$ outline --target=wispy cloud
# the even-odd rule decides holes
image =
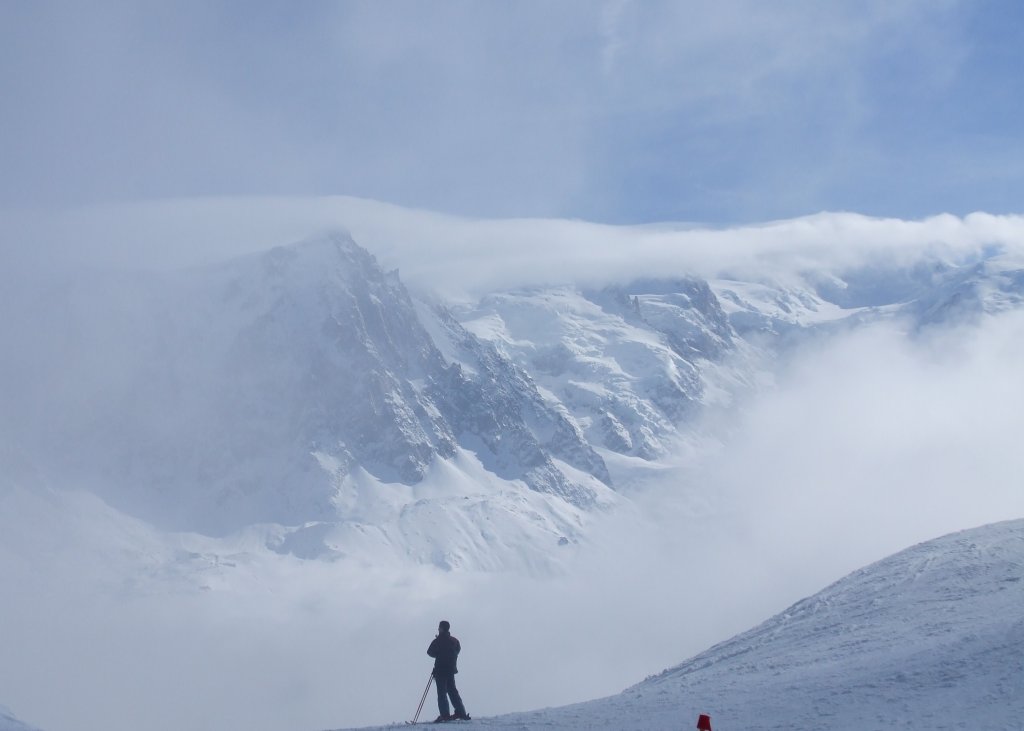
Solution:
[[[1021,315],[1013,313],[986,321],[982,328],[941,332],[912,342],[890,324],[813,345],[794,354],[774,389],[758,394],[742,410],[721,453],[673,471],[637,499],[637,510],[610,513],[565,576],[553,579],[443,572],[434,568],[306,562],[261,551],[244,537],[220,545],[190,537],[160,538],[134,521],[117,519],[93,499],[60,500],[44,492],[29,496],[0,484],[8,527],[0,541],[0,574],[18,588],[0,608],[11,637],[4,654],[5,692],[19,714],[48,728],[121,729],[244,725],[252,729],[321,728],[393,721],[411,716],[430,665],[424,651],[439,618],[448,618],[464,645],[460,683],[471,712],[480,715],[583,700],[614,692],[745,629],[868,562],[942,533],[1024,514],[1018,435],[1024,427],[1024,385],[1018,375],[1024,356]],[[225,565],[214,566],[213,551],[219,551]]]
[[[61,263],[161,268],[191,266],[289,243],[332,229],[347,229],[388,268],[398,268],[404,280],[416,288],[456,296],[472,296],[496,289],[569,282],[597,285],[669,272],[714,277],[724,273],[789,276],[803,268],[843,269],[878,261],[907,262],[926,254],[956,259],[976,254],[990,244],[1018,251],[1024,248],[1024,218],[977,213],[962,217],[945,215],[919,220],[881,219],[852,214],[823,214],[750,226],[710,227],[680,225],[616,226],[558,219],[486,219],[464,218],[358,199],[338,198],[243,198],[164,201],[147,204],[85,208],[45,214],[9,213],[0,215],[0,235],[11,244],[1,252],[7,272],[30,264],[48,269]]]

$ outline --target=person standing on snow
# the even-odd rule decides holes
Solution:
[[[427,654],[434,659],[433,677],[436,685],[438,700],[439,716],[435,722],[441,722],[455,720],[469,720],[471,716],[467,714],[455,682],[455,675],[457,671],[457,658],[461,648],[459,640],[450,634],[450,622],[441,620],[438,629],[438,633],[427,649]],[[449,710],[449,696],[455,712],[452,716]]]

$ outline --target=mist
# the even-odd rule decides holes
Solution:
[[[789,277],[803,269],[839,270],[915,261],[925,256],[962,260],[993,246],[1024,253],[1024,216],[974,213],[961,217],[945,214],[919,220],[875,218],[851,213],[825,213],[755,225],[721,226],[683,222],[624,227],[565,219],[486,219],[449,215],[358,198],[337,196],[298,198],[245,197],[165,200],[144,203],[45,210],[0,210],[0,263],[13,281],[62,269],[117,267],[132,270],[168,270],[199,266],[295,242],[330,230],[343,229],[378,258],[384,268],[396,268],[409,286],[454,298],[477,297],[497,289],[575,282],[592,286],[658,275],[669,271],[713,278],[723,274]]]
[[[552,577],[448,571],[426,566],[307,561],[271,553],[245,534],[220,541],[160,532],[107,508],[95,498],[9,478],[0,494],[4,527],[0,564],[6,593],[0,616],[9,636],[0,673],[7,703],[24,719],[51,731],[116,731],[134,729],[318,729],[398,721],[411,718],[431,665],[424,653],[440,618],[448,619],[463,644],[459,681],[469,712],[481,716],[579,701],[611,694],[758,623],[849,572],[917,542],[956,530],[1024,515],[1024,460],[1016,440],[1024,425],[1024,315],[1009,313],[953,328],[914,330],[896,320],[813,342],[789,353],[777,369],[775,385],[749,397],[726,423],[717,420],[696,430],[713,448],[682,450],[647,484],[630,492],[628,505],[600,516],[588,542]],[[185,570],[198,554],[209,564],[204,571]]]
[[[178,506],[176,492],[155,497],[126,476],[137,453],[112,466],[126,495],[151,505],[103,504],[103,477],[82,467],[96,451],[143,431],[157,454],[170,432],[200,435],[218,451],[209,391],[182,402],[172,377],[146,391],[167,354],[138,344],[154,327],[152,296],[160,277],[343,229],[415,293],[460,305],[500,290],[564,284],[596,288],[646,277],[689,276],[780,284],[913,264],[967,266],[995,251],[1024,260],[1024,217],[1017,215],[1024,178],[1019,53],[1024,11],[1010,3],[928,2],[681,2],[445,3],[382,2],[304,3],[74,4],[0,3],[0,499],[0,704],[45,731],[299,731],[410,719],[431,665],[424,651],[442,617],[464,644],[459,685],[475,717],[585,700],[620,690],[747,628],[862,565],[941,533],[1024,515],[1020,437],[1024,430],[1024,321],[1019,314],[982,315],[975,324],[917,328],[895,320],[806,342],[770,366],[773,384],[694,425],[690,440],[618,494],[615,508],[589,515],[587,541],[560,552],[551,575],[449,571],[385,559],[304,560],[267,549],[268,525],[217,537],[164,531],[139,519]],[[197,344],[189,367],[203,368],[210,342]],[[275,456],[260,454],[242,465],[264,471]]]

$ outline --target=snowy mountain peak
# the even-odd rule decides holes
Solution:
[[[47,464],[55,483],[88,484],[117,507],[166,527],[219,534],[263,522],[299,527],[312,522],[343,523],[375,516],[374,521],[399,520],[400,511],[415,495],[383,501],[371,495],[389,493],[382,485],[417,486],[444,463],[476,461],[490,477],[477,489],[496,497],[496,485],[518,486],[565,501],[571,510],[592,507],[611,482],[606,466],[571,418],[542,395],[529,374],[460,326],[443,307],[425,308],[414,302],[396,272],[383,272],[374,257],[340,232],[205,267],[154,277],[142,288],[128,276],[74,289],[78,341],[93,353],[109,341],[129,356],[122,379],[110,380],[106,373],[84,374],[80,390],[103,409],[68,412],[62,402],[51,403],[57,418],[26,440],[41,463],[55,423],[66,449]],[[445,565],[491,561],[463,545]],[[113,332],[105,312],[131,312],[131,318]],[[455,479],[441,493],[462,494]],[[396,532],[374,523],[372,530],[382,530],[395,541]],[[49,405],[45,393],[32,406]],[[390,505],[383,514],[367,505]]]
[[[162,274],[85,273],[70,286],[34,301],[37,322],[1,366],[11,387],[2,426],[27,460],[43,469],[49,482],[91,489],[120,509],[166,528],[221,534],[269,523],[305,537],[273,539],[284,550],[302,544],[302,555],[318,555],[307,539],[358,524],[380,536],[381,545],[446,566],[492,565],[494,542],[477,543],[470,531],[432,536],[429,549],[409,549],[415,526],[398,527],[423,495],[445,504],[446,515],[462,514],[447,499],[473,488],[489,507],[466,520],[477,528],[495,511],[522,519],[525,514],[507,498],[524,489],[543,497],[542,521],[518,526],[530,533],[543,524],[540,552],[551,538],[577,540],[587,512],[616,499],[610,489],[631,489],[677,458],[709,409],[727,409],[757,385],[772,353],[809,332],[902,315],[922,325],[967,309],[987,313],[1021,306],[1021,264],[1002,250],[968,262],[927,261],[896,269],[805,272],[753,281],[701,279],[679,272],[591,289],[570,284],[492,292],[476,302],[453,305],[413,298],[396,272],[387,272],[345,232],[332,233],[199,268]],[[321,540],[329,556],[356,550],[345,539]]]

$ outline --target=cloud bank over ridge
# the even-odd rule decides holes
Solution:
[[[414,287],[454,296],[475,296],[498,289],[572,282],[597,285],[639,277],[687,273],[710,278],[730,274],[786,277],[804,269],[837,270],[914,261],[924,255],[965,261],[992,247],[1024,253],[1024,216],[975,213],[962,217],[947,214],[921,220],[880,219],[849,213],[827,213],[754,225],[718,227],[668,223],[644,226],[617,226],[561,219],[481,219],[452,216],[356,198],[241,198],[172,200],[121,206],[92,207],[44,213],[0,212],[0,234],[8,244],[0,254],[9,271],[51,265],[54,261],[78,265],[161,269],[193,266],[297,241],[330,229],[346,229],[387,268],[399,268],[404,281]]]

